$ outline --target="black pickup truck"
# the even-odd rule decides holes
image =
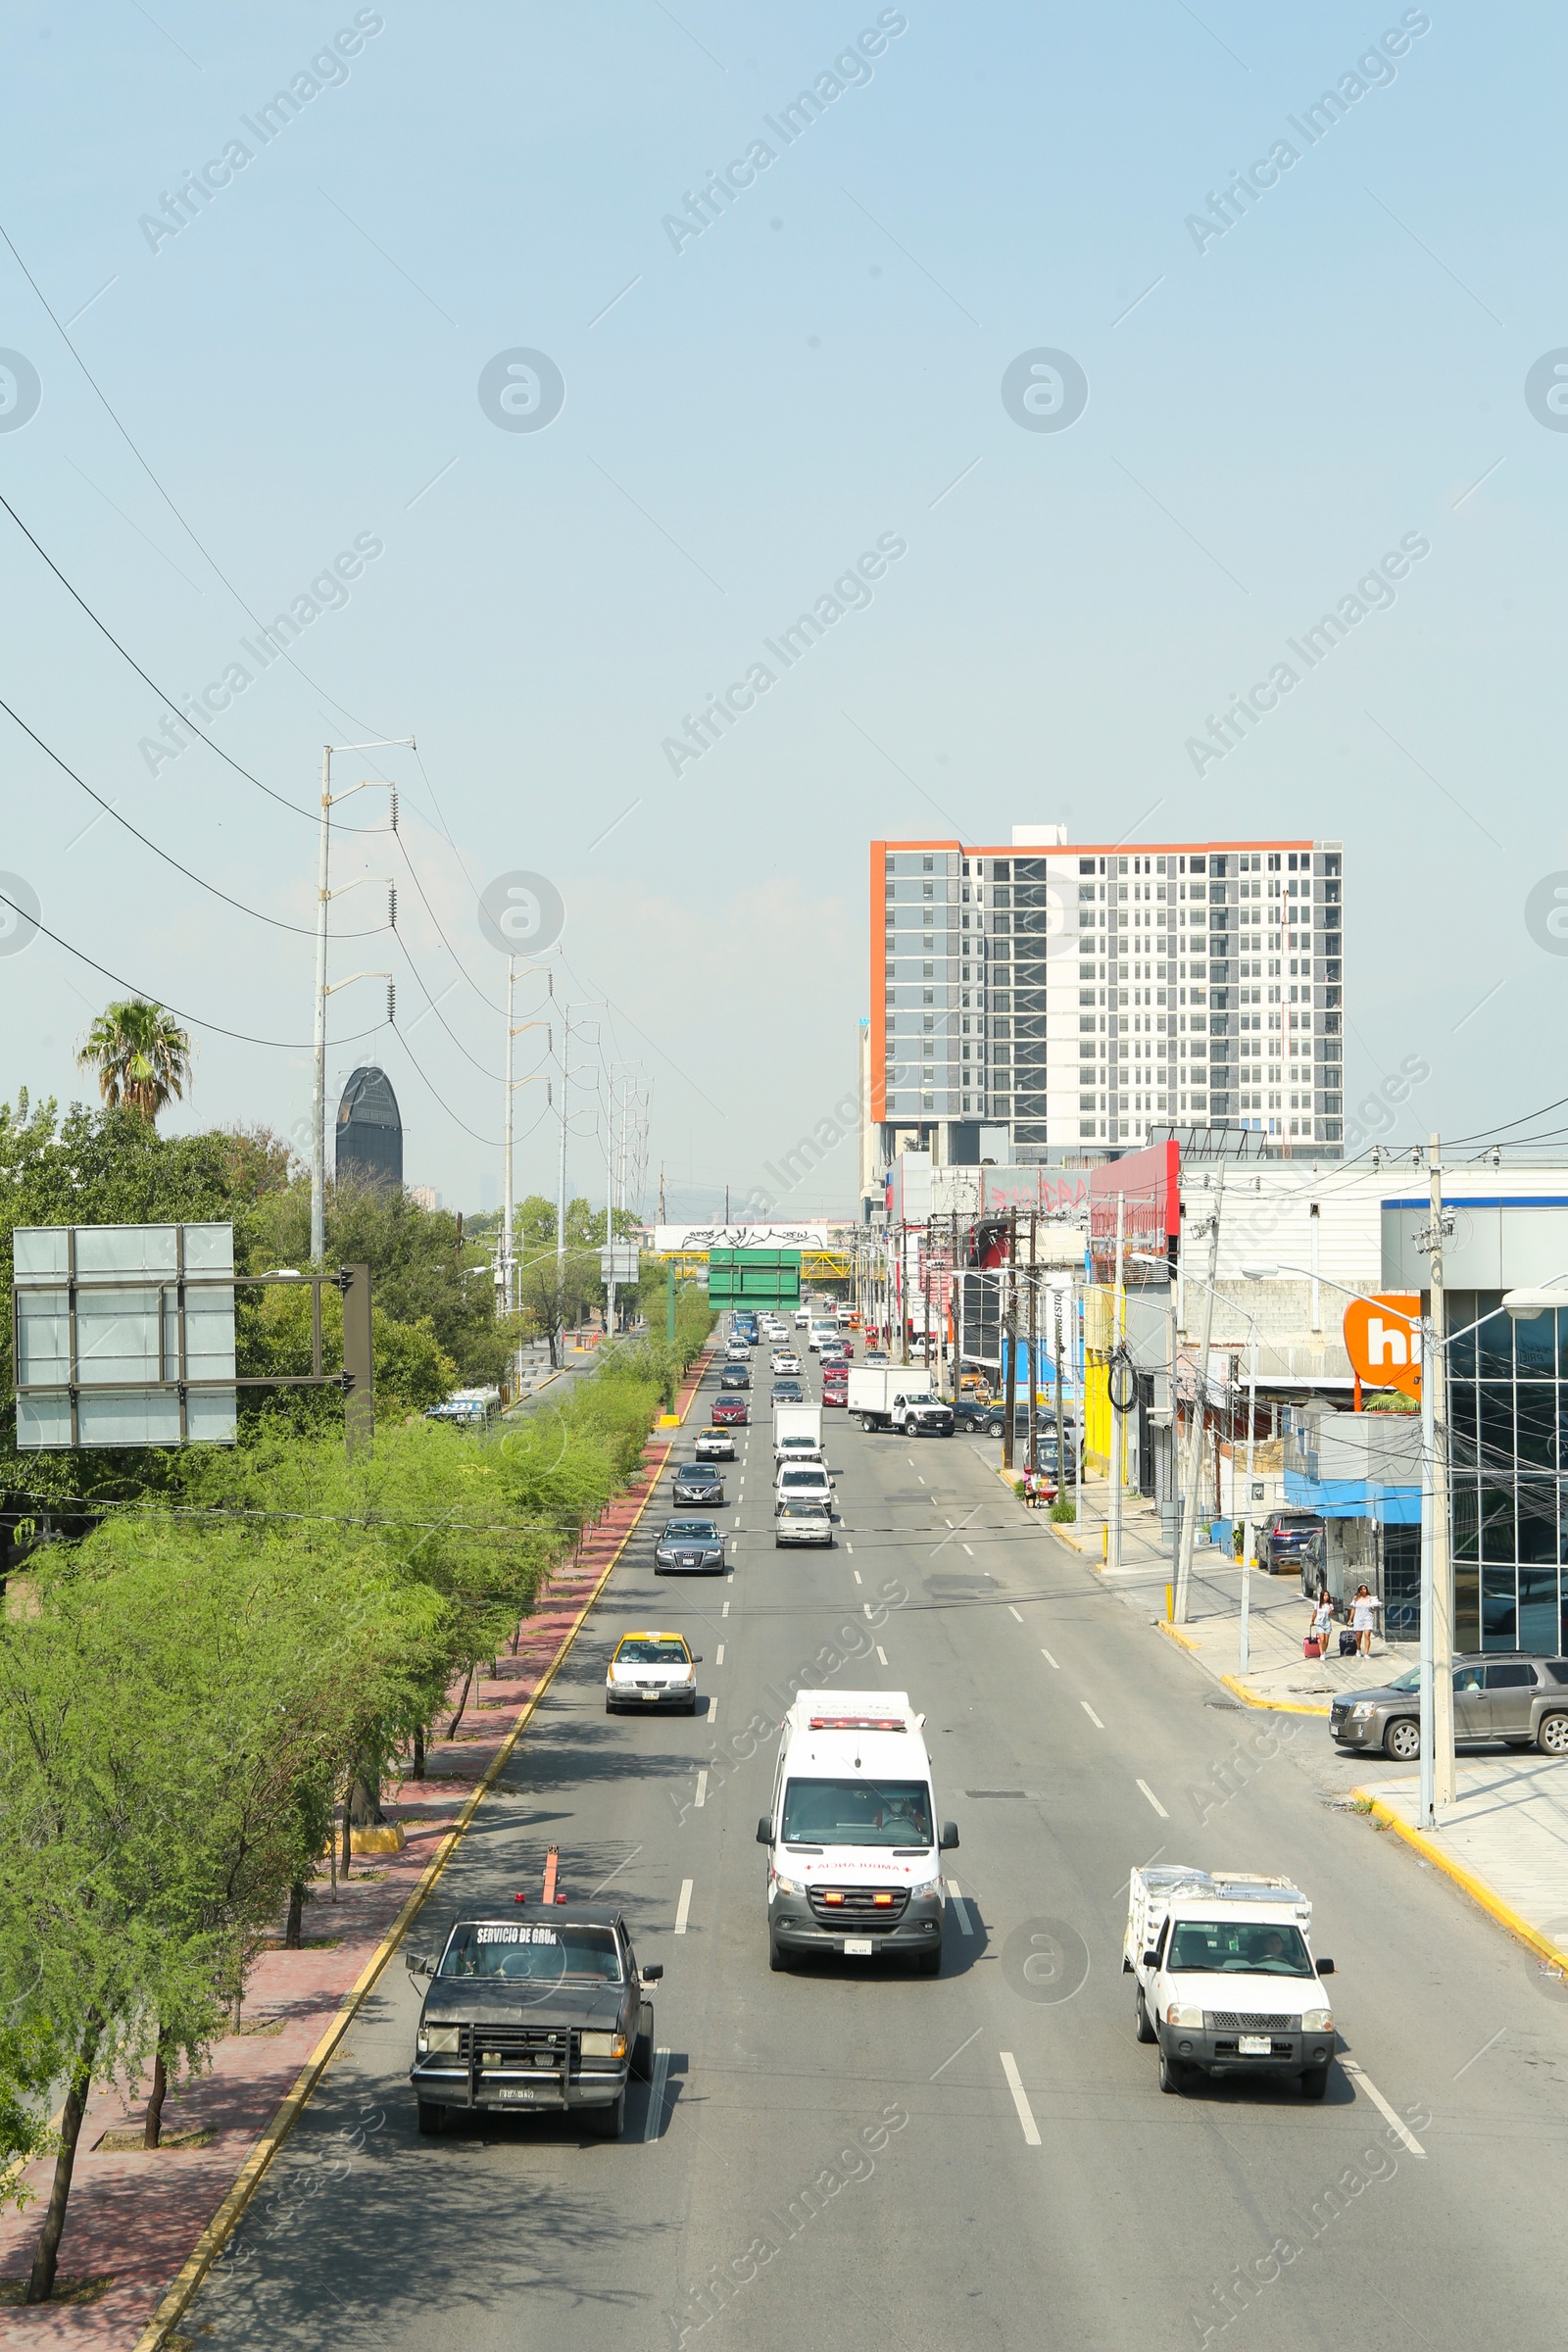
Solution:
[[[627,2082],[633,2067],[645,2080],[650,2076],[655,2018],[645,1990],[663,1974],[659,1965],[640,1972],[622,1913],[611,1906],[568,1903],[531,1915],[465,1917],[454,1926],[439,1960],[409,1954],[410,1974],[427,1977],[411,2075],[421,2134],[439,2133],[448,2112],[558,2112],[580,2109],[596,2136],[618,2139],[624,2127]]]

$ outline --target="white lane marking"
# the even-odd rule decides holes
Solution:
[[[716,1721],[718,1710],[718,1701],[716,1696],[710,1695],[708,1700],[707,1719],[710,1725]]]
[[[1424,2159],[1426,2152],[1394,2108],[1359,2065],[1351,2058],[1341,2052],[1340,2062],[1344,2070],[1357,2084],[1361,2085],[1411,2154]]]
[[[884,1650],[881,1645],[876,1645],[876,1652],[880,1664],[886,1669],[888,1661]]]
[[[730,1604],[727,1599],[722,1605],[721,1614],[722,1617],[727,1617],[729,1612]]]
[[[848,1555],[853,1556],[853,1544],[846,1541],[845,1548]]]
[[[860,1573],[857,1570],[852,1572],[855,1582],[859,1585],[863,1582]]]
[[[1001,2054],[1001,2061],[1023,2131],[1025,2144],[1032,2146],[1041,2146],[1041,2137],[1012,2053],[1004,2051]]]
[[[715,1665],[721,1667],[724,1661],[725,1644],[721,1642],[717,1644],[715,1654]]]
[[[660,2136],[663,2121],[663,2113],[667,2092],[667,2081],[671,2052],[668,2047],[658,2047],[655,2053],[654,2068],[643,2138],[646,2143]]]
[[[1012,1604],[1007,1604],[1009,1612],[1020,1625],[1023,1621],[1021,1614]]]
[[[949,1518],[945,1518],[945,1523],[950,1530],[954,1529],[954,1522]]]
[[[865,1617],[869,1620],[873,1614],[870,1603],[861,1603]]]
[[[967,1903],[961,1895],[956,1882],[950,1879],[948,1883],[948,1892],[962,1935],[967,1937],[972,1937],[975,1931],[971,1920]]]
[[[1041,1654],[1053,1668],[1058,1670],[1056,1661],[1049,1649],[1042,1648]]]
[[[683,1881],[677,1908],[674,1933],[677,1936],[684,1936],[686,1932],[694,1882],[690,1878]]]
[[[1087,1700],[1080,1702],[1084,1710],[1096,1728],[1104,1729],[1103,1724]]]
[[[906,1457],[910,1467],[915,1467],[914,1457]]]
[[[917,1483],[924,1485],[926,1482],[922,1475],[917,1474]]]
[[[1164,1820],[1170,1818],[1167,1811],[1145,1780],[1138,1778],[1137,1786],[1159,1817]]]
[[[962,1544],[961,1547],[965,1554],[972,1558],[974,1555],[972,1547],[966,1544]]]
[[[701,1808],[705,1806],[707,1785],[709,1776],[707,1768],[698,1771],[695,1803],[696,1808]]]

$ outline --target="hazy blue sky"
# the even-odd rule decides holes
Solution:
[[[280,930],[203,892],[123,832],[1,712],[6,869],[23,874],[63,940],[189,1015],[200,1053],[186,1121],[302,1122],[308,1106],[316,783],[321,742],[416,734],[375,771],[399,780],[408,865],[379,838],[347,840],[334,876],[396,874],[401,931],[334,945],[333,973],[396,966],[401,1039],[381,1028],[378,981],[333,998],[330,1099],[357,1058],[382,1059],[404,1103],[408,1176],[470,1206],[498,1165],[501,959],[478,936],[474,890],[511,867],[551,876],[568,910],[558,989],[654,1080],[652,1157],[678,1187],[747,1187],[854,1085],[856,1022],[866,1007],[866,840],[927,830],[1004,841],[1013,820],[1066,820],[1076,838],[1288,831],[1345,840],[1350,1109],[1405,1056],[1431,1063],[1399,1130],[1469,1135],[1552,1099],[1565,966],[1525,926],[1531,888],[1568,863],[1559,811],[1565,422],[1526,375],[1568,338],[1561,253],[1562,17],[1545,9],[1136,3],[1121,9],[822,6],[386,7],[20,2],[5,15],[3,220],[21,263],[0,246],[0,344],[37,371],[0,377],[1,491],[83,600],[162,690],[190,697],[239,662],[253,679],[209,725],[215,743],[306,815],[278,807],[199,743],[156,763],[143,748],[169,713],[0,512],[3,696],[24,722],[155,843]],[[5,1092],[81,1093],[73,1051],[112,985],[42,936],[0,963]],[[1236,749],[1199,768],[1188,743],[1410,533],[1431,551]],[[1002,398],[1008,364],[1039,348],[1067,352],[1088,377],[1088,408],[1066,430],[1022,430]],[[906,543],[874,589],[788,672],[762,647],[885,535]],[[543,430],[502,429],[480,402],[486,365],[519,348],[547,355],[565,399]],[[702,758],[673,760],[664,742],[759,661],[778,678]],[[774,155],[698,235],[667,220],[758,141]],[[265,670],[241,644],[327,576],[297,643]],[[596,1088],[576,1096],[573,1189],[602,1185]],[[203,209],[168,234],[163,200],[239,141]],[[795,1202],[854,1200],[853,1145]],[[549,1119],[521,1147],[521,1182],[554,1188]],[[333,908],[343,932],[383,919],[373,886]],[[1270,153],[1246,210],[1211,203]],[[819,87],[818,120],[781,113]]]

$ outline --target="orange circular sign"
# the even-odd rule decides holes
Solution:
[[[1352,1300],[1345,1309],[1343,1338],[1352,1369],[1363,1387],[1396,1390],[1417,1399],[1421,1393],[1421,1339],[1419,1295],[1406,1293],[1375,1296]]]

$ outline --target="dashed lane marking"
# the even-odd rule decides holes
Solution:
[[[1002,2066],[1022,2127],[1025,2143],[1030,2146],[1041,2146],[1041,2136],[1030,2106],[1013,2054],[1004,2050],[1000,2054]]]

